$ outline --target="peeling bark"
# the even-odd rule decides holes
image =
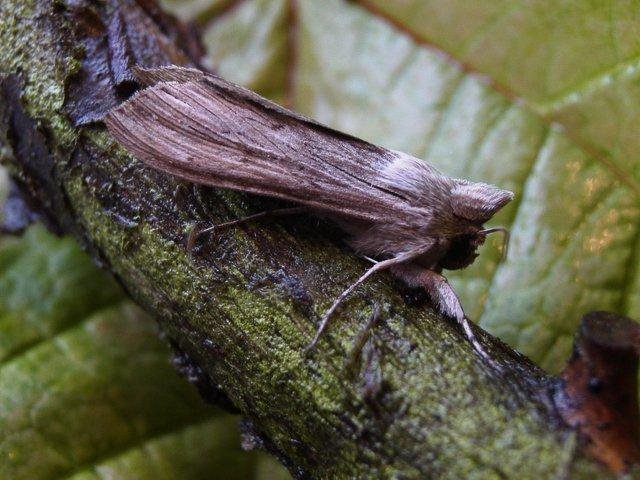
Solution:
[[[185,184],[146,168],[117,147],[96,120],[135,88],[126,70],[133,64],[196,63],[199,49],[190,31],[159,11],[151,1],[26,0],[0,3],[0,71],[6,73],[1,84],[0,140],[13,176],[46,216],[82,242],[96,259],[116,276],[133,298],[157,318],[164,332],[181,354],[187,373],[228,398],[248,419],[247,435],[282,459],[296,477],[329,478],[606,478],[607,472],[576,448],[576,430],[564,423],[548,393],[558,381],[483,332],[476,331],[484,346],[504,367],[504,372],[493,372],[476,354],[455,325],[431,312],[420,293],[407,289],[385,276],[370,283],[350,299],[311,357],[302,352],[315,331],[319,316],[346,285],[359,275],[366,265],[343,250],[338,234],[314,219],[284,220],[268,225],[251,225],[200,241],[193,252],[187,251],[187,236],[194,224],[218,223],[267,208],[270,201]],[[366,335],[361,332],[378,305],[377,326]]]

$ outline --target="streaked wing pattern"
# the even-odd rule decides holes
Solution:
[[[139,72],[142,79],[152,84],[109,113],[106,119],[107,126],[116,139],[138,158],[156,168],[193,182],[281,198],[343,216],[358,218],[376,223],[385,222],[403,212],[406,222],[417,221],[425,214],[424,209],[410,205],[401,192],[393,191],[381,181],[380,172],[398,157],[398,153],[374,145],[328,128],[276,105],[249,91],[216,77],[197,71],[170,67]]]

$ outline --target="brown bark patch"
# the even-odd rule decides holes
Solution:
[[[151,67],[175,64],[189,66],[197,66],[203,51],[195,29],[160,10],[152,0],[107,1],[102,8],[83,0],[76,0],[63,13],[75,28],[76,39],[84,48],[81,68],[67,83],[65,111],[76,127],[101,120],[108,111],[130,96],[137,88],[137,83],[131,69],[136,66]]]
[[[640,325],[628,318],[606,312],[591,312],[584,317],[575,342],[573,355],[561,375],[561,384],[554,398],[558,410],[565,422],[580,431],[587,452],[617,473],[625,471],[633,464],[640,463],[640,417],[638,407],[638,368],[640,345]]]

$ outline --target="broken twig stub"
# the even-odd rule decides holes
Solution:
[[[607,312],[591,312],[584,317],[576,338],[573,355],[562,373],[559,387],[554,394],[554,401],[561,416],[566,423],[580,432],[586,451],[617,473],[627,470],[631,465],[640,463],[640,417],[638,407],[638,364],[640,348],[640,325],[628,318]]]

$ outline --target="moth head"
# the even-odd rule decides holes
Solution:
[[[472,264],[478,255],[477,250],[486,240],[486,236],[492,233],[501,232],[504,236],[504,240],[502,248],[502,257],[506,257],[510,235],[508,230],[503,227],[494,227],[486,229],[480,229],[473,231],[452,236],[449,240],[449,247],[438,263],[439,267],[451,270],[460,269]]]
[[[451,237],[449,241],[449,246],[447,250],[438,262],[438,267],[451,270],[461,269],[473,263],[478,256],[477,249],[484,243],[486,236],[484,235],[471,232],[456,235]]]
[[[473,263],[478,254],[477,250],[484,242],[488,234],[501,231],[505,236],[505,245],[502,250],[504,254],[508,241],[508,231],[502,227],[484,229],[482,225],[513,198],[513,193],[484,183],[473,183],[459,179],[451,191],[451,206],[459,232],[451,236],[449,240],[449,247],[439,262],[439,267],[453,270],[463,268]]]

